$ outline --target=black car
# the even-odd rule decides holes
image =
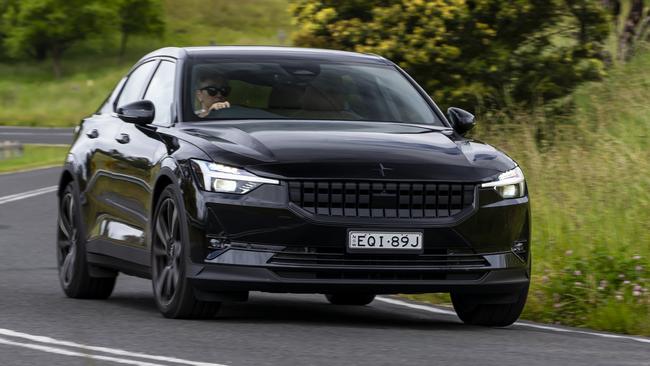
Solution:
[[[488,145],[462,136],[475,125],[472,114],[452,107],[446,117],[423,90],[400,67],[380,56],[327,50],[272,47],[162,48],[142,58],[119,84],[95,114],[83,120],[78,127],[60,179],[57,254],[61,285],[68,296],[76,298],[106,298],[111,295],[118,272],[152,279],[155,302],[164,316],[172,318],[213,317],[222,301],[246,301],[249,291],[305,293],[323,293],[331,304],[366,305],[378,294],[449,292],[458,315],[466,324],[505,325],[515,322],[525,305],[530,279],[530,208],[523,173],[512,159]]]

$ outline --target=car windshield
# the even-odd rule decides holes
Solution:
[[[245,62],[219,61],[194,63],[188,67],[191,77],[187,78],[185,119],[189,121],[231,119],[281,119],[371,121],[443,125],[423,96],[415,88],[395,67],[362,63],[332,63],[307,60],[293,61],[268,61],[262,62]]]

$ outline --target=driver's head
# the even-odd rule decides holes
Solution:
[[[205,73],[199,76],[196,92],[196,98],[203,108],[207,109],[213,104],[219,102],[225,102],[227,97],[231,90],[226,77],[219,73],[214,72],[210,73]]]

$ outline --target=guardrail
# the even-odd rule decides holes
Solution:
[[[18,157],[22,156],[23,152],[23,146],[20,142],[5,141],[0,143],[0,160],[14,157]]]

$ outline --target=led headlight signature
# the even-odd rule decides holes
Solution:
[[[517,167],[499,175],[497,180],[492,182],[482,184],[481,187],[486,188],[492,187],[504,198],[516,198],[523,197],[525,193],[525,179],[522,170],[518,167]]]
[[[257,176],[245,170],[212,162],[191,159],[191,165],[198,178],[200,187],[205,190],[224,193],[244,194],[249,192],[263,184],[279,184],[279,180],[270,179]]]

